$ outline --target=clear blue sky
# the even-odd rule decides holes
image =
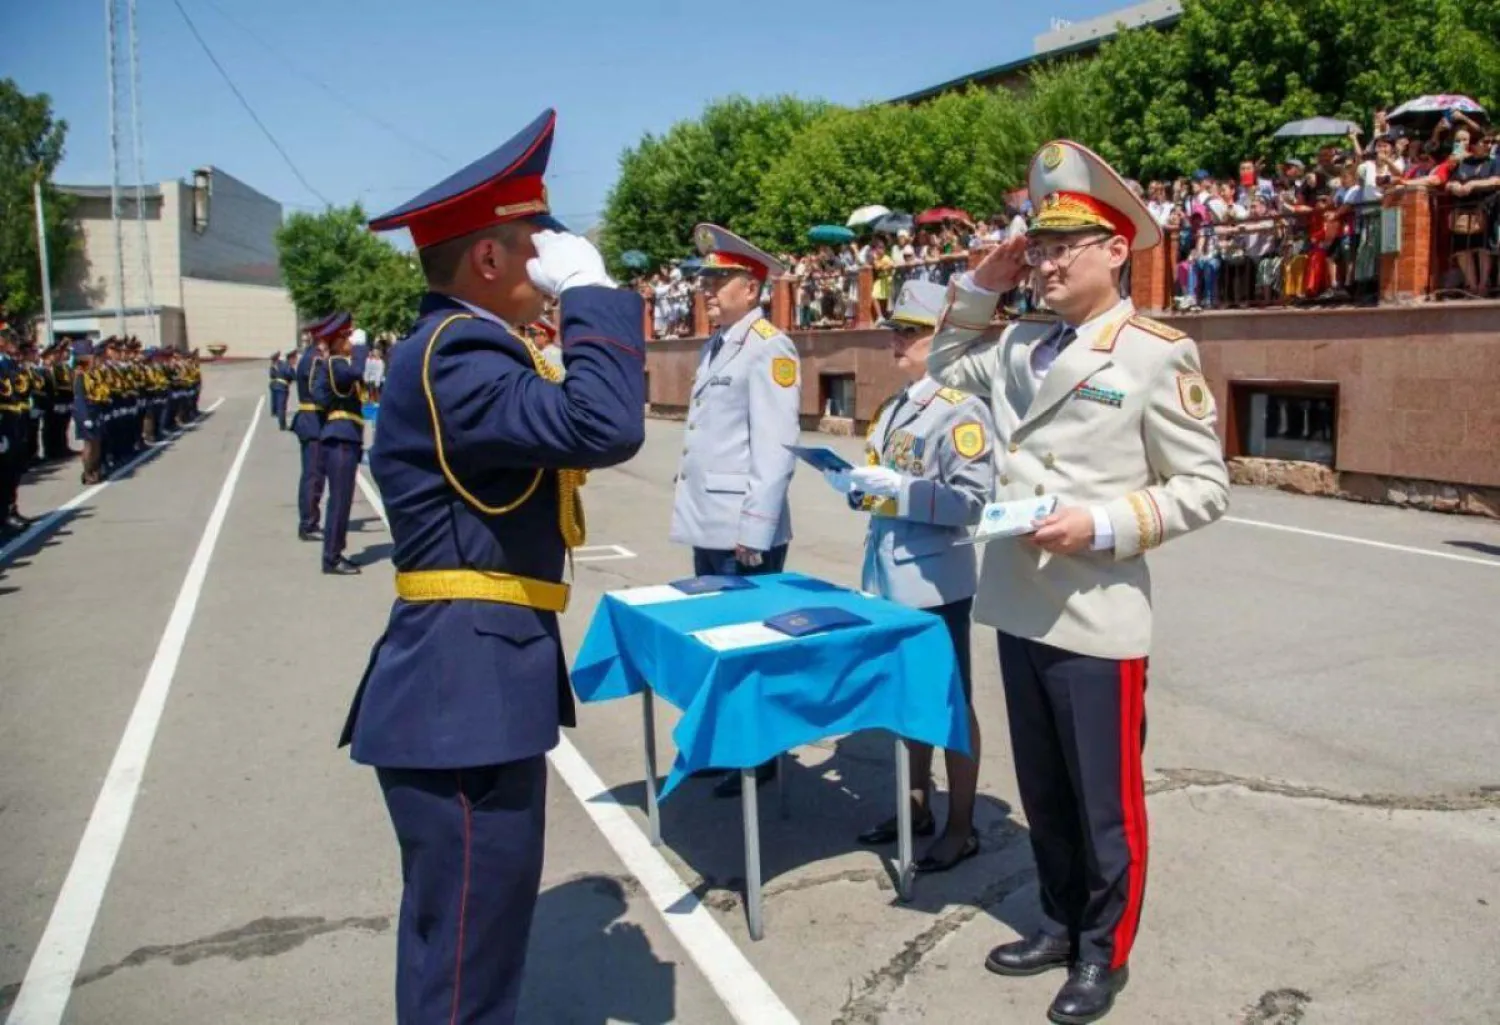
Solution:
[[[221,63],[314,188],[336,204],[362,200],[369,215],[393,207],[502,142],[548,105],[560,112],[548,179],[554,209],[577,231],[594,224],[615,176],[619,153],[647,131],[660,132],[721,96],[792,94],[850,104],[886,99],[1028,54],[1053,17],[1079,21],[1125,6],[1125,0],[949,0],[939,5],[911,0],[764,0],[758,4],[641,0],[179,0]],[[141,98],[147,181],[184,177],[196,166],[216,165],[293,208],[320,208],[251,121],[197,44],[172,0],[137,0],[142,74]],[[46,92],[71,127],[60,182],[109,183],[104,10],[101,0],[0,0],[0,74],[15,78],[25,92]],[[395,126],[399,136],[351,110],[314,83],[325,82],[359,108]],[[133,163],[121,173],[133,182]]]

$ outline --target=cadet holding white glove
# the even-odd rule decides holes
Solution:
[[[570,288],[586,285],[593,285],[613,288],[617,285],[607,274],[601,254],[589,240],[579,235],[544,229],[530,237],[538,255],[528,260],[525,268],[535,287],[556,298]]]

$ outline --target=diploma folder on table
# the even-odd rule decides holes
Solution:
[[[798,458],[820,471],[845,471],[853,469],[853,465],[832,449],[825,447],[814,447],[794,446],[788,445],[787,448]]]
[[[726,591],[749,589],[755,586],[751,581],[743,577],[727,575],[705,575],[672,581],[669,586],[685,594],[695,595],[716,593]]]
[[[990,503],[983,508],[980,521],[972,535],[954,541],[954,545],[973,545],[1003,538],[1033,533],[1035,522],[1044,518],[1056,510],[1058,502],[1057,495],[1004,502]]]
[[[781,614],[763,621],[766,626],[791,637],[801,637],[848,627],[868,625],[868,620],[842,608],[827,606],[802,608]]]

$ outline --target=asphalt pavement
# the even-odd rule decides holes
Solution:
[[[349,554],[366,569],[358,578],[321,576],[317,547],[295,539],[297,444],[265,412],[263,366],[209,367],[203,420],[100,488],[84,488],[74,464],[45,469],[22,488],[23,511],[58,514],[0,555],[0,1014],[13,1025],[390,1022],[399,861],[374,778],[334,746],[347,704],[391,603],[388,533],[372,487],[357,494]],[[1236,489],[1229,519],[1152,554],[1158,627],[1148,688],[1151,873],[1131,980],[1109,1022],[1256,1025],[1500,1021],[1500,671],[1494,631],[1500,596],[1500,523]],[[979,814],[984,853],[947,875],[920,878],[911,903],[896,900],[890,852],[861,849],[853,837],[895,806],[890,738],[875,734],[833,738],[793,752],[785,820],[762,802],[767,937],[751,942],[745,925],[739,807],[693,780],[663,805],[664,847],[645,842],[639,701],[583,706],[581,726],[553,756],[546,863],[521,1020],[543,1024],[1040,1022],[1060,976],[1003,981],[981,968],[987,949],[1029,930],[1035,915],[1034,874],[1008,752],[994,637],[975,630],[976,701],[985,741]],[[591,532],[562,632],[575,649],[602,592],[686,573],[689,554],[665,540],[681,424],[652,421],[646,448],[630,465],[592,474],[584,492]],[[788,568],[857,585],[862,524],[816,476],[800,472],[791,489],[795,534]],[[663,766],[676,715],[657,702]],[[857,439],[818,439],[854,455]]]

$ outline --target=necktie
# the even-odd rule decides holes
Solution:
[[[710,362],[716,359],[722,348],[724,340],[722,332],[715,332],[710,342]]]
[[[1035,348],[1032,358],[1032,370],[1039,376],[1044,375],[1062,352],[1076,337],[1076,329],[1060,322],[1053,329]]]

